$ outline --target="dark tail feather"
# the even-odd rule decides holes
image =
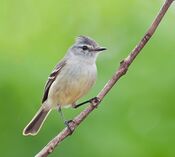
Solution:
[[[51,110],[46,110],[41,107],[34,117],[24,129],[23,131],[23,135],[27,136],[29,135],[33,135],[33,136],[37,134],[42,126],[50,111]]]

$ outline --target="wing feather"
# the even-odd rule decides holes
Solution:
[[[65,66],[66,62],[64,59],[63,61],[59,62],[56,66],[52,72],[49,76],[44,89],[44,95],[43,93],[42,103],[47,100],[48,96],[49,90],[52,84],[55,80],[58,75],[63,67]]]

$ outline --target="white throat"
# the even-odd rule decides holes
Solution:
[[[91,56],[77,55],[72,54],[70,58],[69,59],[79,62],[83,63],[81,62],[85,63],[90,64],[92,65],[96,63],[97,55],[97,53],[95,56]]]

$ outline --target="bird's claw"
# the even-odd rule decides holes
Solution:
[[[74,129],[71,128],[70,123],[76,123],[72,120],[68,120],[64,121],[64,123],[67,127],[71,135],[73,133]]]
[[[97,105],[101,100],[97,97],[92,98],[89,102],[93,105],[93,106],[97,108],[97,107],[96,103]]]

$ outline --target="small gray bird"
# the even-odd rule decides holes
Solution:
[[[43,98],[41,107],[34,117],[24,129],[22,134],[26,136],[29,135],[36,135],[39,131],[43,123],[48,115],[52,109],[58,109],[61,113],[63,120],[64,118],[63,114],[61,111],[61,107],[71,106],[75,108],[81,105],[90,101],[90,100],[80,104],[76,106],[76,101],[86,94],[91,88],[94,84],[96,80],[97,71],[96,64],[96,59],[99,53],[100,52],[107,49],[101,47],[92,39],[88,37],[84,36],[78,36],[74,45],[70,48],[69,48],[67,53],[61,61],[57,64],[55,68],[49,76],[45,86]],[[69,128],[67,121],[65,121],[66,124]]]

